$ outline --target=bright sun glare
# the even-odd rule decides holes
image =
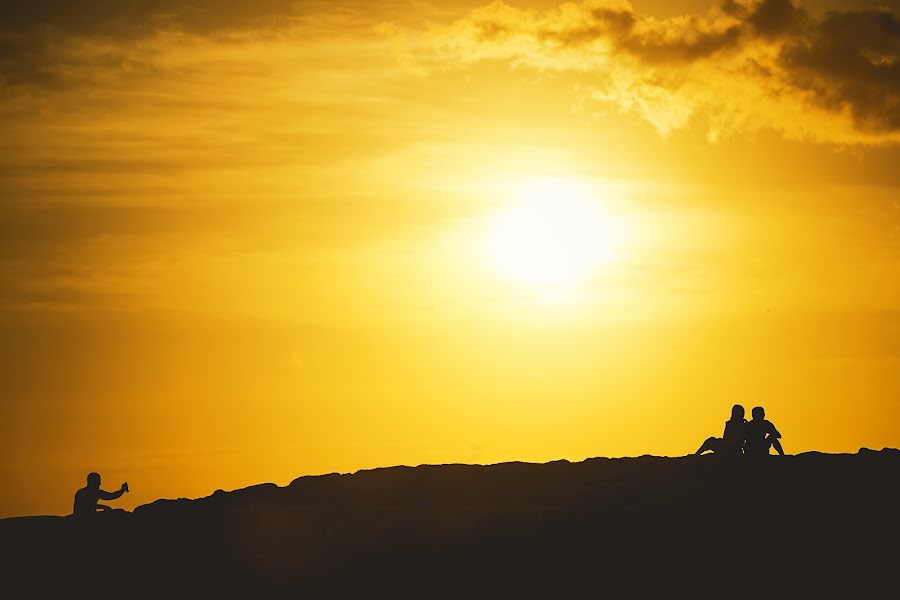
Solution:
[[[574,179],[556,178],[532,178],[514,184],[510,206],[500,211],[493,218],[486,241],[488,257],[494,268],[503,276],[543,289],[554,289],[570,287],[587,279],[596,268],[611,261],[618,232],[611,217],[603,214],[597,201],[586,184]]]

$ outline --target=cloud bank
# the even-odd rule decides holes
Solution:
[[[830,11],[816,15],[789,0],[723,0],[704,15],[685,15],[663,19],[640,15],[628,1],[590,0],[543,11],[521,9],[502,2],[491,3],[448,25],[434,27],[418,39],[412,53],[423,67],[432,69],[487,60],[506,61],[515,67],[583,73],[586,93],[593,99],[642,116],[665,137],[697,118],[704,119],[711,141],[738,130],[775,129],[791,138],[840,143],[892,143],[900,139],[900,22],[894,10],[888,7]]]
[[[423,26],[425,17],[440,13],[409,2],[370,4],[353,0],[339,6],[320,1],[262,0],[252,3],[173,0],[69,3],[57,0],[29,3],[0,0],[0,105],[6,114],[27,108],[43,90],[59,90],[171,67],[161,60],[165,53],[159,47],[199,39],[219,39],[238,46],[250,37],[303,35],[315,29],[325,36],[336,15],[364,31],[382,20],[381,34],[395,35],[408,64],[427,71],[458,68],[479,61],[505,61],[514,67],[574,73],[580,77],[579,95],[615,110],[640,115],[664,137],[699,121],[712,142],[738,131],[772,128],[789,138],[837,143],[885,144],[900,140],[900,23],[895,2],[863,8],[840,2],[841,9],[818,13],[789,0],[720,0],[707,13],[661,18],[641,14],[626,0],[590,0],[566,3],[547,10],[523,8],[500,1],[472,10],[462,18]],[[318,19],[324,27],[308,27]]]

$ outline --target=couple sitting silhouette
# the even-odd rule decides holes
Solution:
[[[770,454],[769,449],[773,447],[780,456],[785,454],[780,442],[781,434],[770,421],[765,419],[765,410],[761,407],[753,407],[752,412],[752,421],[745,420],[745,411],[742,405],[733,405],[731,417],[725,424],[724,432],[722,438],[709,437],[694,454],[699,455],[711,450],[715,454],[746,455],[757,456]]]

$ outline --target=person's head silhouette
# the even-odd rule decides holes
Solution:
[[[88,487],[93,488],[99,488],[101,484],[101,476],[95,472],[90,472],[87,477],[87,483]]]
[[[752,416],[754,420],[761,420],[765,419],[765,411],[763,407],[757,406],[752,409]]]
[[[745,408],[741,405],[737,404],[732,407],[731,416],[732,420],[737,420],[735,421],[743,420],[745,415]]]

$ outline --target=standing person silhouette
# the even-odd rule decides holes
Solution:
[[[127,482],[123,483],[118,491],[114,492],[108,492],[100,489],[101,482],[101,478],[99,474],[95,472],[90,472],[87,477],[87,485],[76,492],[74,502],[73,515],[80,516],[95,514],[98,510],[103,511],[107,511],[114,510],[110,507],[102,504],[98,504],[98,500],[114,500],[119,498],[125,493],[129,491]]]
[[[752,420],[746,424],[746,437],[745,452],[749,455],[768,455],[770,447],[775,449],[780,456],[785,454],[779,439],[782,437],[780,433],[771,422],[765,419],[765,412],[764,408],[759,406],[752,409]]]
[[[740,405],[736,404],[732,408],[731,418],[726,422],[722,438],[711,437],[704,441],[700,448],[695,453],[697,456],[707,451],[711,451],[715,453],[738,455],[742,454],[746,434],[745,429],[747,422],[745,419],[745,409]]]

